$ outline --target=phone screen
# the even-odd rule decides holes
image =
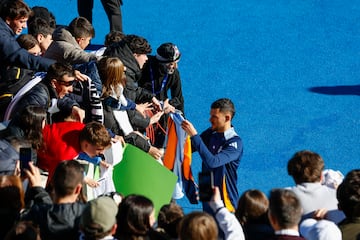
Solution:
[[[213,194],[213,174],[211,171],[208,171],[204,172],[200,172],[199,175],[199,197],[200,201],[205,201],[203,202],[210,201]]]
[[[29,169],[29,163],[32,159],[32,149],[30,148],[20,148],[20,152],[19,157],[20,163],[21,175],[25,175],[23,169]]]

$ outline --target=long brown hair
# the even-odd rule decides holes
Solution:
[[[103,92],[102,96],[107,97],[111,95],[113,88],[118,97],[120,96],[119,88],[119,85],[122,85],[122,87],[125,87],[126,83],[126,76],[124,70],[124,65],[120,59],[116,57],[105,57],[100,60],[98,64],[98,68],[99,74],[103,84]]]
[[[34,105],[30,105],[26,107],[25,107],[21,115],[19,124],[20,128],[24,131],[24,135],[25,139],[29,141],[34,149],[38,149],[42,146],[43,142],[43,137],[42,133],[43,121],[46,120],[46,111],[43,107]]]

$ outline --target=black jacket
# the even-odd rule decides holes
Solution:
[[[138,86],[138,82],[141,76],[141,70],[137,61],[134,57],[132,52],[124,40],[107,47],[104,53],[104,56],[114,57],[118,57],[123,63],[126,67],[126,86],[124,90],[124,96],[137,103],[150,102],[154,95],[142,88]],[[142,115],[136,111],[128,111],[128,115],[131,123],[136,130],[142,131],[145,127],[149,125],[150,119],[142,117]]]
[[[104,126],[108,129],[110,129],[114,134],[125,137],[124,138],[125,142],[133,145],[141,149],[146,152],[148,152],[150,148],[150,145],[148,141],[144,138],[133,132],[129,134],[126,136],[124,136],[123,130],[122,130],[113,113],[113,109],[111,107],[104,104],[103,106],[104,112]],[[130,110],[127,112],[132,111],[137,111],[135,110]]]
[[[17,118],[24,108],[29,105],[35,105],[44,107],[44,109],[48,109],[51,104],[51,99],[56,98],[59,98],[54,88],[44,79],[43,81],[37,84],[22,96],[15,106],[12,112],[11,118]],[[65,96],[64,98],[58,100],[57,107],[63,112],[71,112],[72,106],[78,106],[80,105],[70,98]]]
[[[44,189],[40,187],[31,189],[34,201],[34,205],[30,209],[29,211],[22,216],[21,220],[29,220],[39,225],[41,234],[41,239],[46,240],[60,240],[64,239],[69,240],[79,240],[79,223],[81,215],[86,204],[79,202],[63,204],[52,204],[50,197]]]
[[[184,100],[182,92],[181,80],[179,71],[176,69],[174,73],[166,77],[166,73],[162,66],[160,66],[155,56],[148,56],[148,60],[143,67],[141,77],[139,81],[139,86],[143,88],[156,95],[157,99],[164,101],[164,100],[168,99],[168,89],[171,93],[171,97],[169,103],[177,109],[184,113]],[[166,84],[162,87],[163,82],[165,83],[166,80]]]
[[[108,46],[104,53],[104,56],[114,57],[118,57],[123,63],[126,68],[126,86],[124,90],[124,95],[128,98],[137,103],[141,102],[150,101],[154,95],[142,88],[138,86],[138,82],[141,76],[141,70],[137,61],[134,57],[132,52],[124,40],[109,46]]]

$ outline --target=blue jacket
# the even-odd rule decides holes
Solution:
[[[16,36],[10,27],[6,24],[2,18],[0,18],[0,67],[1,75],[6,70],[8,66],[16,66],[22,68],[43,71],[47,71],[49,66],[55,62],[55,61],[28,53],[28,51],[20,47],[16,40]]]
[[[81,107],[76,101],[67,96],[60,99],[58,99],[58,96],[54,88],[44,80],[37,84],[22,96],[20,101],[15,105],[11,115],[11,119],[16,119],[20,117],[19,113],[20,114],[26,106],[31,105],[35,105],[44,107],[47,111],[51,105],[51,99],[57,99],[57,106],[61,112],[65,112],[70,114],[73,106]],[[52,123],[51,119],[48,119],[48,123]]]
[[[237,171],[243,152],[243,148],[242,141],[233,128],[229,129],[223,133],[219,133],[215,132],[209,128],[200,135],[196,135],[192,137],[192,141],[193,149],[198,151],[202,160],[202,171],[212,171],[214,176],[214,185],[219,187],[225,206],[231,211],[235,211],[239,197],[237,186]]]

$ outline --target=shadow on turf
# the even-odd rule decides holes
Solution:
[[[311,92],[322,94],[333,95],[360,95],[360,85],[351,85],[347,86],[343,85],[344,86],[328,86],[312,87],[307,89]]]

